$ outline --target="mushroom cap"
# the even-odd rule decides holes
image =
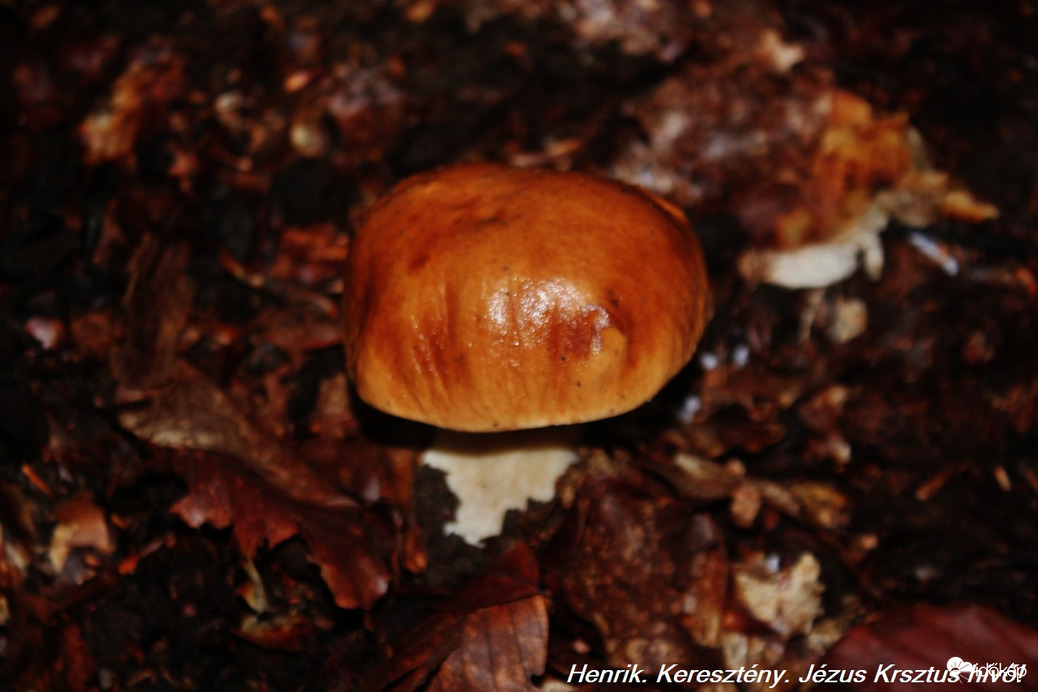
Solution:
[[[653,397],[690,359],[705,326],[708,287],[702,251],[682,211],[639,188],[591,175],[483,164],[460,165],[408,178],[373,206],[350,244],[344,293],[345,344],[348,370],[360,397],[372,406],[394,415],[454,430],[480,432],[542,427],[602,419],[631,410]]]

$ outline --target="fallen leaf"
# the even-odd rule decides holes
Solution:
[[[559,605],[565,604],[581,622],[589,623],[602,643],[607,664],[621,668],[634,661],[649,670],[665,662],[707,663],[709,656],[703,648],[716,646],[727,592],[727,560],[719,529],[708,515],[695,513],[672,497],[613,478],[589,477],[577,493],[577,499],[545,562],[546,579]]]
[[[257,477],[234,458],[212,453],[186,451],[172,453],[171,466],[188,484],[188,494],[174,505],[172,511],[194,528],[207,524],[219,528],[233,527],[233,534],[241,550],[251,558],[261,546],[272,547],[296,535],[303,538],[332,593],[338,606],[344,608],[368,608],[386,591],[391,578],[390,562],[395,546],[392,528],[384,518],[344,496],[339,496],[335,502],[320,504],[287,496],[278,488]]]
[[[394,649],[393,658],[369,675],[361,690],[393,689],[398,692],[414,690],[427,683],[426,689],[447,692],[454,690],[484,690],[505,691],[534,689],[530,677],[544,673],[547,651],[548,625],[547,600],[537,587],[538,573],[536,558],[528,547],[520,544],[509,551],[497,563],[458,592],[422,623],[410,631]]]
[[[104,512],[87,496],[64,501],[54,509],[58,523],[54,528],[48,553],[51,563],[56,571],[60,573],[64,568],[71,551],[75,549],[90,549],[102,554],[112,553],[113,545]]]
[[[174,372],[164,387],[153,391],[146,401],[124,408],[119,415],[120,423],[140,438],[160,447],[217,452],[241,460],[247,469],[290,498],[304,503],[333,505],[349,501],[324,478],[320,476],[303,460],[296,457],[275,437],[254,423],[231,396],[203,374],[185,362],[177,360]]]
[[[809,553],[802,553],[794,563],[784,568],[774,565],[764,554],[756,553],[748,560],[734,565],[732,577],[735,597],[757,621],[765,624],[778,634],[788,637],[809,632],[813,623],[822,613],[821,596],[825,588],[819,580],[821,570],[817,559]]]
[[[853,628],[822,660],[831,669],[866,669],[866,679],[855,687],[860,690],[905,690],[920,689],[919,684],[910,684],[893,671],[908,670],[912,679],[918,670],[930,675],[931,685],[943,681],[952,682],[951,671],[958,672],[955,690],[1038,689],[1034,665],[1038,658],[1038,631],[1021,625],[990,609],[979,605],[958,605],[936,606],[917,604],[882,616],[876,621]]]
[[[138,136],[152,116],[166,108],[168,103],[182,94],[184,87],[184,58],[169,51],[142,46],[136,53],[124,71],[115,82],[110,96],[103,106],[92,111],[80,125],[80,134],[86,150],[84,158],[89,164],[98,164],[108,161],[117,161],[131,167],[134,162],[134,147]]]
[[[141,388],[163,382],[172,375],[178,353],[180,335],[188,319],[192,291],[185,275],[190,256],[189,247],[184,243],[164,244],[152,234],[146,234],[131,261],[129,283],[123,301],[125,325],[122,330],[122,337],[110,352],[110,361],[113,374],[123,387]]]
[[[806,521],[822,528],[833,529],[846,524],[847,498],[834,488],[823,483],[806,481],[787,484],[746,476],[740,466],[725,465],[687,453],[676,455],[673,465],[643,459],[639,463],[648,471],[667,480],[682,495],[693,499],[711,501],[729,497],[733,499],[733,509],[740,526],[746,526],[753,517],[745,514],[748,508],[765,506],[793,518]]]
[[[185,278],[189,250],[182,244],[164,246],[147,234],[132,262],[131,280],[125,295],[126,330],[110,361],[120,385],[117,397],[123,404],[118,420],[126,429],[157,447],[169,449],[172,470],[186,479],[189,493],[172,508],[190,526],[233,527],[233,535],[243,553],[251,559],[261,546],[273,547],[294,536],[302,536],[340,608],[368,608],[385,592],[391,579],[398,541],[393,521],[366,508],[337,485],[334,470],[322,469],[295,444],[278,436],[285,431],[275,402],[273,410],[261,409],[268,420],[255,420],[248,404],[248,392],[239,386],[221,387],[200,370],[179,357],[180,341],[189,316],[191,289]],[[410,520],[403,563],[409,567],[424,565],[424,556]],[[339,435],[331,434],[331,454],[339,466],[344,461],[336,452],[348,452]],[[284,390],[280,387],[264,400],[284,403]],[[279,314],[293,324],[309,325],[307,318],[292,318],[283,312]],[[302,362],[299,338],[289,351]],[[381,501],[384,496],[376,491],[369,501]],[[344,414],[344,407],[329,405],[332,410]],[[384,468],[395,467],[389,459]]]

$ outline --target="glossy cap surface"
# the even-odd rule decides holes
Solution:
[[[690,360],[706,322],[707,278],[700,245],[680,210],[637,188],[591,175],[516,168],[494,164],[466,164],[408,178],[373,206],[351,242],[344,293],[345,339],[348,371],[362,399],[385,412],[445,428],[466,431],[510,430],[580,422],[618,415],[647,401]]]

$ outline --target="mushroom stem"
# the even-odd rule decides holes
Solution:
[[[547,501],[555,496],[555,482],[578,457],[577,446],[583,430],[582,424],[496,433],[467,433],[438,429],[433,445],[423,453],[422,463],[445,472],[447,485],[460,502],[454,518],[444,526],[445,533],[454,533],[473,545],[500,533],[505,515],[509,509],[525,509],[528,500]]]

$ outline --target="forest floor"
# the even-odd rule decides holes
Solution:
[[[658,0],[318,2],[314,0],[60,3],[0,2],[0,480],[0,677],[17,689],[592,689],[596,681],[575,671],[647,670],[641,689],[797,689],[823,664],[864,688],[887,681],[884,665],[913,670],[995,669],[1024,689],[1038,688],[1038,8],[1031,2],[845,2]],[[500,535],[475,546],[443,531],[457,504],[441,474],[420,464],[431,430],[372,411],[352,397],[343,366],[340,304],[349,239],[370,205],[410,173],[475,160],[593,172],[645,186],[684,209],[701,238],[709,265],[713,318],[691,364],[649,405],[586,428],[578,462],[559,479],[555,498],[509,514]],[[783,264],[807,248],[815,263]]]

